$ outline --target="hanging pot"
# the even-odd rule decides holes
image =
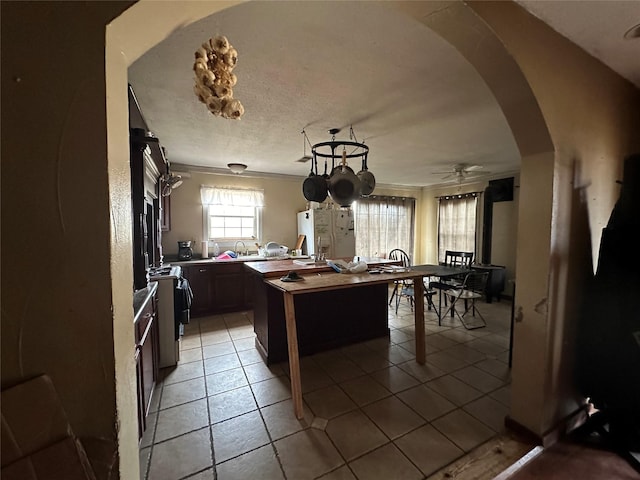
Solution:
[[[317,160],[314,153],[314,156],[310,174],[303,182],[303,196],[309,201],[321,203],[327,198],[327,180],[321,175],[317,175]],[[315,167],[315,173],[314,170],[314,165]]]
[[[360,181],[351,168],[346,165],[346,150],[343,149],[342,158],[342,164],[333,169],[329,181],[329,193],[334,202],[343,207],[350,206],[360,195]]]
[[[367,157],[366,152],[363,156],[362,165],[362,169],[356,174],[360,182],[361,191],[361,195],[366,196],[370,195],[374,191],[376,182],[373,174],[368,170],[367,163]]]

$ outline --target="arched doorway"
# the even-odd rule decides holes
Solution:
[[[430,2],[392,2],[389,7],[402,9],[436,31],[453,45],[473,64],[492,90],[506,117],[521,152],[524,175],[527,171],[526,165],[531,162],[539,163],[544,162],[553,170],[553,154],[552,145],[546,125],[534,96],[520,69],[499,40],[469,6],[461,2],[454,3],[444,10],[436,12]],[[201,2],[182,4],[178,10],[169,2],[140,2],[131,7],[107,27],[106,72],[110,188],[115,206],[126,210],[129,201],[127,184],[128,180],[123,174],[128,168],[126,89],[127,67],[141,55],[176,29],[199,19],[235,5],[240,2],[209,3]],[[118,267],[118,262],[130,262],[130,255],[113,236],[112,253],[123,251],[121,255],[115,255],[112,264],[112,286],[114,299],[121,303],[119,311],[125,311],[130,297],[128,271]],[[528,275],[528,265],[518,263],[518,276],[527,275],[523,281],[538,285],[546,285],[539,278],[545,274]],[[118,399],[118,409],[121,416],[125,415],[131,418],[135,409],[128,398]],[[116,366],[117,383],[127,385],[129,372],[125,365]],[[113,229],[125,230],[129,228],[126,214],[118,217]],[[120,446],[131,441],[131,432],[122,432]],[[477,49],[478,38],[470,34],[480,35],[483,42],[483,49]],[[117,345],[120,335],[115,331],[116,351],[127,349]],[[523,103],[513,104],[513,97],[526,99]],[[135,458],[121,458],[122,463],[134,462]],[[125,445],[120,454],[130,456]],[[530,257],[535,258],[540,254],[534,251]],[[514,376],[519,375],[516,367]],[[147,22],[152,17],[155,22]],[[502,66],[496,69],[496,63]]]

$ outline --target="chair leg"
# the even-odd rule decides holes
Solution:
[[[457,312],[459,318],[465,329],[469,330],[481,328],[486,327],[486,322],[480,311],[475,308],[475,298],[471,302],[472,304],[470,308],[465,309],[465,312],[461,315]],[[481,324],[473,324],[473,325],[465,323],[464,317],[471,309],[472,315],[476,319],[475,313],[477,312],[479,319],[480,317]]]
[[[392,294],[389,300],[389,305],[390,307],[392,303],[395,296],[396,296],[398,287],[398,284],[395,284],[394,287]]]
[[[432,310],[432,308],[435,312],[435,306],[433,302],[433,292],[425,292],[425,296],[428,310]]]

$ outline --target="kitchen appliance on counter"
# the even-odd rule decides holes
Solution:
[[[191,260],[193,255],[193,250],[191,246],[192,241],[178,241],[178,260]]]
[[[302,255],[315,255],[324,254],[326,258],[351,258],[355,256],[354,214],[351,209],[328,210],[324,209],[309,209],[297,214],[298,234],[306,236],[302,246]]]
[[[159,348],[159,367],[162,368],[177,365],[180,359],[180,339],[183,334],[184,324],[189,324],[191,303],[193,296],[188,280],[182,276],[182,267],[166,265],[160,268],[149,270],[149,282],[158,282],[158,326]]]

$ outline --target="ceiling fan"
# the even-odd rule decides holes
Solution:
[[[490,172],[475,173],[479,170],[483,169],[485,167],[475,164],[471,164],[461,163],[455,165],[449,170],[433,172],[434,174],[439,175],[445,175],[440,179],[445,180],[454,180],[461,182],[468,178],[472,178],[483,175],[489,174]]]
[[[165,197],[170,195],[172,190],[180,186],[183,182],[182,175],[174,173],[170,171],[170,162],[166,158],[166,151],[164,147],[161,147],[162,154],[164,158],[166,167],[166,171],[160,178],[161,182],[163,185],[161,191],[162,196]]]

